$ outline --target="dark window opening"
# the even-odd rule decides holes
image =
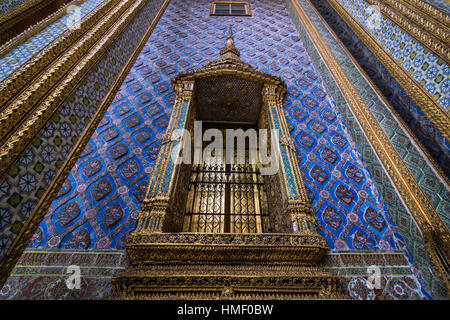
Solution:
[[[210,14],[213,15],[230,15],[249,16],[251,15],[250,10],[249,4],[246,2],[231,2],[213,1],[211,5],[211,10]]]

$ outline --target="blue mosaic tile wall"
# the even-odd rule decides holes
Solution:
[[[374,25],[369,18],[372,13],[369,8],[369,3],[363,0],[338,0],[341,4],[393,57],[403,68],[411,74],[413,78],[433,96],[436,101],[443,109],[448,111],[450,106],[450,67],[444,62],[405,32],[390,20],[382,16],[379,26]]]
[[[400,85],[387,71],[384,67],[350,28],[343,21],[330,5],[326,1],[316,0],[311,1],[321,13],[336,34],[349,50],[371,79],[378,87],[408,126],[442,169],[447,176],[450,176],[450,142],[444,138],[434,125],[422,112],[419,107],[406,93]],[[447,217],[446,222],[450,221]]]
[[[48,122],[23,153],[17,162],[13,164],[6,175],[0,177],[0,260],[4,256],[46,189],[51,183],[80,136],[106,96],[127,61],[138,45],[144,34],[161,7],[163,0],[148,1],[141,9],[130,24],[112,44],[106,55],[95,65],[74,91]],[[48,234],[58,234],[72,228],[78,230],[78,221],[71,221],[68,216],[61,216],[57,223],[47,225],[43,224],[38,233],[43,236],[42,243],[47,242]],[[68,178],[57,198],[72,197],[73,191],[67,186],[72,182],[72,173]],[[88,217],[89,212],[81,208],[83,217]],[[91,244],[97,243],[94,236]]]
[[[208,15],[210,1],[189,2],[172,1],[161,19],[96,131],[40,226],[30,246],[44,248],[54,247],[75,249],[86,248],[123,248],[126,235],[134,228],[136,219],[170,114],[174,97],[169,80],[180,71],[196,68],[217,57],[225,42],[226,29],[230,23],[234,25],[236,46],[241,50],[242,59],[251,63],[260,70],[281,76],[287,81],[288,93],[285,102],[285,113],[298,153],[298,158],[313,208],[317,214],[321,233],[328,241],[332,250],[393,249],[405,246],[395,227],[378,189],[337,110],[334,102],[327,93],[282,3],[269,1],[251,2],[253,17],[212,17]]]
[[[14,9],[15,9],[24,4],[28,1],[26,0],[2,0],[0,4],[0,16]]]
[[[58,19],[45,28],[22,43],[0,58],[0,81],[2,81],[19,68],[35,55],[42,50],[59,36],[70,28],[74,24],[79,21],[101,4],[105,0],[88,0],[79,5],[80,9],[79,14],[79,19],[77,18],[78,12],[74,10]]]

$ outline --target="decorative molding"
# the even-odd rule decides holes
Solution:
[[[107,11],[117,4],[121,0],[108,0],[104,4],[99,6],[82,19],[80,29],[68,30],[61,35],[45,48],[8,76],[7,78],[0,82],[0,90],[2,94],[0,97],[0,109],[2,112],[9,100],[13,99],[15,95],[20,93],[24,86],[28,85],[34,78],[39,73],[54,62],[58,56],[74,43],[77,39],[81,37],[95,24],[99,22],[98,15],[103,16],[105,15]]]
[[[370,4],[375,5],[379,5],[382,13],[388,18],[408,33],[415,39],[426,47],[449,65],[450,59],[450,51],[448,51],[450,34],[450,28],[437,23],[427,15],[421,16],[416,9],[405,6],[404,0],[365,0]]]
[[[435,251],[435,246],[441,246],[446,254],[450,245],[450,235],[447,227],[435,210],[394,147],[373,115],[362,97],[352,83],[318,30],[297,0],[290,0],[310,38],[313,42],[344,96],[356,119],[364,131],[366,136],[397,189],[400,196],[403,200],[423,234],[426,242],[428,252],[434,265],[442,277],[448,289],[449,285],[449,277]]]
[[[5,32],[3,31],[19,21],[35,12],[48,4],[54,0],[29,0],[24,3],[16,8],[11,10],[4,14],[0,16],[0,32]]]
[[[345,45],[339,38],[335,32],[328,24],[322,16],[314,6],[311,8],[316,12],[317,16],[321,19],[324,25],[328,30],[334,37],[336,41],[340,44],[342,48],[346,53],[348,57],[352,60],[353,64],[364,78],[368,82],[372,88],[383,102],[395,118],[409,139],[413,140],[415,145],[420,151],[423,155],[427,162],[431,164],[433,170],[438,177],[446,184],[448,189],[450,185],[450,181],[449,179],[442,169],[436,162],[416,136],[405,122],[383,94],[366,73],[350,52]]]
[[[436,7],[432,5],[428,2],[423,0],[401,0],[399,1],[404,1],[406,3],[411,7],[415,8],[418,10],[440,22],[444,25],[446,26],[450,25],[450,17],[449,13],[442,9],[438,7]]]
[[[128,6],[133,1],[127,1],[117,7],[100,21],[98,25],[90,31],[79,41],[59,59],[53,64],[51,68],[39,76],[26,91],[21,94],[14,102],[8,105],[0,114],[0,120],[3,125],[0,129],[0,138],[2,142],[0,149],[0,176],[6,173],[8,169],[17,159],[35,136],[59,108],[76,86],[96,63],[137,12],[143,4],[143,0]],[[50,83],[55,83],[56,87],[50,87]],[[85,53],[79,61],[79,55]],[[42,98],[43,94],[49,94]],[[81,52],[77,51],[79,47]]]
[[[43,20],[31,26],[27,29],[13,38],[7,41],[7,42],[0,46],[0,57],[6,54],[14,48],[21,44],[27,40],[34,35],[38,33],[51,24],[60,18],[65,14],[68,7],[72,5],[79,5],[86,0],[73,0],[60,8],[55,12],[50,15]]]
[[[101,120],[103,116],[132,67],[138,56],[170,1],[166,0],[161,7],[139,44],[131,55],[111,88],[99,107],[97,111],[75,146],[58,172],[52,183],[48,188],[34,209],[9,248],[5,256],[0,265],[0,286],[2,286],[6,280],[23,252],[36,229],[46,213],[53,200],[56,196],[70,172]],[[115,22],[118,26],[123,20]],[[104,36],[108,37],[108,34]]]
[[[450,117],[448,112],[444,110],[422,86],[383,48],[359,23],[347,11],[337,0],[327,0],[332,7],[349,26],[363,42],[367,47],[404,89],[406,92],[415,102],[432,123],[436,126],[442,135],[448,140],[450,140]]]

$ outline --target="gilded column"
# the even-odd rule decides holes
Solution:
[[[165,217],[169,207],[169,203],[173,190],[173,186],[177,170],[177,160],[183,137],[180,133],[182,130],[187,128],[192,102],[194,83],[193,81],[184,81],[174,85],[176,96],[169,124],[162,140],[161,147],[150,181],[145,198],[141,207],[136,228],[134,234],[157,233],[162,232],[164,224]]]
[[[270,127],[272,129],[278,130],[279,138],[279,151],[280,155],[279,162],[280,173],[283,198],[287,200],[287,205],[286,212],[292,225],[292,229],[293,233],[312,234],[317,235],[315,215],[310,206],[306,190],[302,180],[297,158],[295,145],[290,135],[284,114],[283,103],[283,96],[285,93],[285,87],[278,85],[273,85],[265,84],[262,94],[264,107],[266,108]]]

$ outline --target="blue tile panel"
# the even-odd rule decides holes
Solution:
[[[59,36],[70,28],[74,24],[79,21],[104,1],[105,0],[88,0],[79,5],[80,10],[74,10],[68,13],[57,20],[13,49],[8,53],[0,58],[0,81],[2,81],[19,68],[35,55],[42,50]]]
[[[252,4],[252,17],[213,17],[208,15],[210,1],[187,2],[172,1],[144,48],[82,155],[74,167],[59,196],[52,205],[46,218],[42,223],[32,242],[32,247],[87,248],[123,248],[126,235],[132,230],[154,165],[164,131],[168,123],[175,95],[169,85],[171,78],[178,72],[196,68],[216,58],[225,41],[228,24],[234,25],[236,46],[241,50],[242,59],[251,63],[259,70],[282,76],[287,81],[288,91],[284,107],[290,131],[297,148],[299,161],[310,200],[319,222],[321,232],[333,250],[394,249],[405,245],[395,233],[394,224],[377,187],[336,108],[335,103],[324,88],[321,78],[306,51],[282,2],[260,1]]]
[[[406,71],[410,73],[415,80],[431,94],[439,105],[445,110],[449,111],[450,101],[450,66],[436,56],[390,20],[382,16],[379,26],[372,22],[373,20],[368,18],[374,13],[370,8],[370,4],[363,0],[338,0],[346,9],[392,56]]]

